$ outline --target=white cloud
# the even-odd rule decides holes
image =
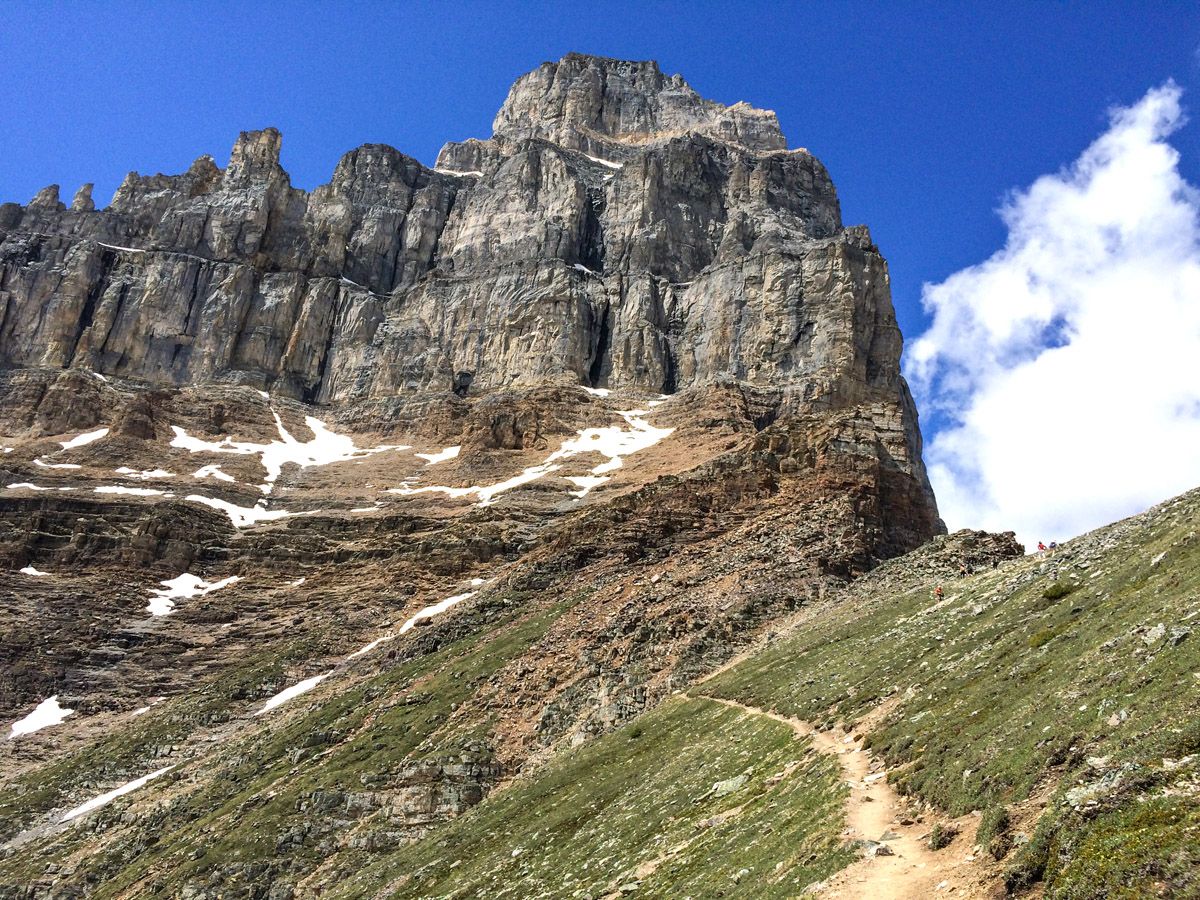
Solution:
[[[925,460],[947,525],[1016,531],[1023,542],[1062,540],[1137,511],[1200,484],[1200,194],[1177,171],[1179,155],[1167,140],[1184,123],[1180,88],[1168,81],[1133,106],[1112,111],[1110,127],[1070,167],[1014,194],[1000,212],[1009,232],[1005,246],[987,260],[924,288],[923,302],[934,322],[912,346],[906,364],[923,409],[936,410],[948,423],[932,438]]]

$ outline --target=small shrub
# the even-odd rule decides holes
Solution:
[[[950,844],[958,833],[958,828],[952,824],[948,825],[943,825],[940,823],[934,825],[929,838],[929,846],[931,850],[939,850],[944,848]]]
[[[1055,637],[1058,633],[1058,629],[1054,627],[1048,627],[1039,630],[1030,637],[1028,642],[1030,647],[1034,649],[1042,647]]]
[[[1057,601],[1071,594],[1078,586],[1077,584],[1060,580],[1046,588],[1043,592],[1043,598],[1050,601]]]
[[[1011,819],[1007,808],[1001,803],[988,808],[983,812],[977,834],[977,842],[983,844],[996,835],[1006,833],[1011,825]]]
[[[1043,879],[1050,858],[1051,848],[1059,826],[1058,821],[1051,821],[1050,816],[1043,816],[1030,840],[1023,846],[1016,859],[1004,873],[1005,885],[1010,894],[1024,890]]]
[[[996,835],[987,843],[986,850],[997,862],[1003,860],[1011,851],[1014,843],[1011,835],[1007,833]]]
[[[637,739],[643,736],[644,732],[640,724],[636,724],[629,730],[628,735],[629,739]]]

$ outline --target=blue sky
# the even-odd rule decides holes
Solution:
[[[897,313],[909,344],[933,321],[921,306],[922,284],[939,282],[1001,250],[1011,232],[996,210],[1014,192],[1069,165],[1108,128],[1111,108],[1132,106],[1171,78],[1182,90],[1182,109],[1200,110],[1200,3],[965,3],[561,2],[460,3],[7,3],[0,29],[0,201],[26,201],[45,184],[60,183],[67,198],[84,181],[95,181],[97,203],[105,203],[128,170],[178,172],[204,152],[223,165],[237,131],[274,125],[284,133],[283,161],[297,185],[310,189],[328,179],[340,155],[363,142],[387,142],[431,165],[442,142],[490,134],[490,121],[517,75],[571,51],[659,61],[665,71],[682,73],[702,95],[729,103],[741,100],[776,110],[791,146],[806,146],[826,163],[838,187],[846,223],[867,223],[891,267]],[[1175,175],[1200,184],[1200,125],[1174,123],[1169,141],[1180,155]],[[950,431],[965,409],[940,411],[930,402],[923,410],[927,436]]]
[[[669,72],[681,72],[703,95],[727,102],[742,100],[777,111],[791,146],[807,146],[827,164],[836,182],[848,223],[867,222],[891,265],[896,303],[906,335],[916,335],[925,325],[918,289],[988,254],[1004,239],[994,210],[1007,191],[1071,161],[1103,126],[1109,106],[1133,103],[1149,88],[1171,76],[1191,94],[1200,95],[1200,3],[702,3],[482,3],[6,3],[0,38],[0,200],[26,202],[39,188],[57,181],[68,195],[83,181],[95,181],[97,201],[106,202],[127,170],[179,172],[203,152],[224,163],[237,131],[274,125],[284,133],[284,163],[296,184],[310,189],[328,179],[340,154],[364,142],[386,142],[430,164],[443,141],[489,135],[491,119],[517,75],[572,50],[626,58],[655,58]],[[1197,145],[1197,125],[1181,132],[1177,141]],[[1185,160],[1195,177],[1200,153]]]

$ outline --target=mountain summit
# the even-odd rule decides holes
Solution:
[[[680,75],[665,76],[655,61],[633,62],[570,53],[560,61],[546,63],[517,80],[493,123],[494,136],[515,140],[536,137],[573,150],[602,149],[606,144],[637,145],[690,132],[700,133],[756,151],[786,150],[787,144],[774,113],[740,103],[730,107],[700,97]]]

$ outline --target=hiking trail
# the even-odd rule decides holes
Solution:
[[[882,705],[849,733],[839,728],[824,732],[799,719],[718,697],[696,693],[696,697],[737,709],[747,714],[764,716],[791,727],[798,736],[810,739],[816,751],[836,757],[850,791],[846,801],[846,827],[843,837],[880,844],[891,851],[891,855],[864,856],[829,879],[814,895],[837,900],[926,900],[931,895],[982,899],[991,895],[982,868],[976,865],[972,850],[976,819],[970,816],[956,821],[961,831],[948,846],[935,852],[929,848],[928,837],[934,821],[918,821],[907,812],[895,790],[888,783],[883,764],[862,747],[862,738],[855,736],[888,711]]]

